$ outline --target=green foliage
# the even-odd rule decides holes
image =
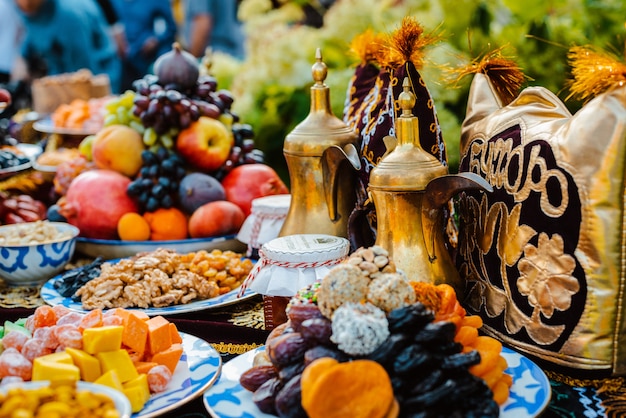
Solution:
[[[448,158],[452,173],[458,168],[460,129],[465,113],[470,77],[453,86],[443,68],[454,68],[468,63],[485,52],[500,47],[505,47],[505,54],[515,59],[529,78],[528,85],[544,86],[565,100],[568,94],[565,88],[569,72],[567,53],[570,46],[591,44],[616,53],[622,57],[624,53],[624,23],[626,19],[626,3],[622,0],[496,0],[336,0],[335,5],[326,13],[324,26],[319,29],[307,28],[285,17],[299,14],[280,10],[266,11],[253,18],[249,16],[246,25],[250,41],[248,57],[240,66],[237,74],[227,81],[236,98],[234,105],[242,120],[253,125],[259,146],[267,153],[269,164],[276,167],[284,180],[289,180],[281,149],[286,135],[307,116],[309,109],[309,91],[312,81],[310,69],[314,62],[315,48],[320,48],[329,71],[326,83],[330,86],[333,112],[341,118],[349,79],[356,63],[349,50],[349,43],[357,35],[370,28],[376,32],[390,33],[398,27],[404,16],[413,16],[422,23],[426,32],[436,31],[443,34],[442,42],[426,50],[426,60],[421,72],[434,99],[448,150]],[[296,2],[285,1],[281,9],[302,6],[303,0]],[[565,102],[573,113],[581,106],[575,102]],[[243,0],[243,6],[248,2],[260,3],[260,0]]]

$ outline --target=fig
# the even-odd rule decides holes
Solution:
[[[172,47],[172,50],[160,56],[154,63],[154,74],[158,77],[159,83],[164,86],[171,84],[176,85],[183,90],[188,89],[196,85],[199,77],[199,66],[195,57],[191,54],[183,50],[179,43],[175,42]]]
[[[254,392],[264,383],[269,380],[278,376],[277,370],[274,366],[270,365],[262,365],[258,366],[254,366],[247,370],[241,375],[239,380],[242,387],[252,392]]]
[[[214,177],[205,173],[193,172],[186,175],[180,182],[178,191],[180,204],[183,210],[190,215],[201,206],[207,203],[220,200],[225,200],[225,192],[223,187],[219,181]]]

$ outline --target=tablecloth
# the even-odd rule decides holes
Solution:
[[[264,326],[262,297],[256,296],[239,303],[220,308],[167,316],[167,319],[175,323],[180,331],[199,337],[210,343],[220,354],[224,363],[238,355],[262,345],[269,333]],[[550,403],[541,418],[575,418],[579,417],[594,418],[603,416],[614,418],[626,416],[626,386],[621,379],[613,379],[606,381],[588,381],[568,380],[567,376],[543,368],[550,380],[552,392]],[[0,320],[15,320],[29,315],[44,302],[40,297],[38,287],[9,287],[0,280]],[[167,418],[182,417],[210,417],[200,396],[175,410],[162,415]]]

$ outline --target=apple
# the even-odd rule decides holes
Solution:
[[[218,170],[226,161],[230,155],[230,151],[234,143],[234,138],[232,134],[223,123],[215,119],[203,116],[179,133],[176,143],[176,148],[178,152],[186,161],[199,170],[205,172],[212,172]]]

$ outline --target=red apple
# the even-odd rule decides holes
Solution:
[[[179,153],[185,160],[198,169],[205,172],[211,172],[220,168],[228,158],[232,147],[234,144],[234,139],[232,134],[223,123],[215,119],[203,116],[179,133],[176,143],[176,148]]]

